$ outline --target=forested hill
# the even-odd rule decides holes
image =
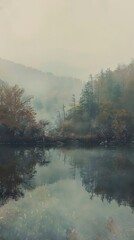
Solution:
[[[51,120],[51,119],[55,118],[57,111],[61,110],[63,104],[68,106],[70,102],[73,94],[75,94],[77,99],[79,95],[81,90],[82,84],[82,82],[78,79],[70,77],[61,77],[55,75],[51,73],[43,72],[30,67],[28,67],[18,64],[6,60],[0,59],[0,79],[7,82],[12,85],[17,84],[25,89],[26,94],[34,96],[34,106],[39,118],[47,118]]]
[[[59,116],[55,129],[49,129],[49,133],[52,141],[53,136],[64,138],[64,142],[66,138],[82,141],[94,139],[99,144],[101,141],[110,143],[113,142],[126,144],[134,142],[134,60],[129,65],[119,66],[112,72],[109,68],[105,71],[101,71],[98,75],[94,76],[90,75],[90,79],[85,84],[80,93],[81,82],[78,81],[79,87],[77,84],[77,80],[74,79],[58,78],[51,74],[45,74],[48,75],[47,81],[40,78],[40,81],[26,78],[24,77],[26,86],[30,84],[31,89],[30,93],[35,91],[37,96],[39,96],[38,101],[34,103],[38,105],[38,111],[42,108],[45,120],[38,121],[38,120],[35,110],[31,104],[31,97],[26,97],[24,90],[18,86],[11,85],[0,80],[0,137],[1,141],[11,141],[18,138],[22,140],[26,137],[32,140],[37,137],[43,140],[46,133],[46,127],[49,123],[46,118],[45,112],[48,111],[48,114],[51,110],[55,119],[57,112]],[[80,92],[78,100],[77,99],[75,93]],[[21,86],[21,80],[16,82]],[[6,81],[3,74],[2,79]],[[65,101],[66,99],[66,107],[64,107]],[[24,70],[22,66],[18,66],[21,68]],[[14,83],[11,78],[11,83]],[[54,121],[51,116],[51,121]],[[40,108],[39,104],[42,104]]]
[[[97,96],[98,94],[99,101],[105,100],[114,101],[116,105],[120,103],[120,107],[125,107],[129,110],[133,110],[134,109],[133,105],[134,101],[134,61],[130,61],[132,62],[128,65],[120,65],[113,71],[112,71],[109,69],[104,72],[103,70],[102,72],[95,77],[95,91]]]
[[[82,91],[78,102],[74,101],[73,107],[69,110],[65,120],[61,126],[61,131],[65,134],[87,135],[96,134],[104,139],[109,140],[115,140],[119,142],[129,142],[134,140],[134,60],[128,65],[123,65],[119,66],[112,72],[109,68],[105,71],[101,71],[98,75],[94,76],[90,76],[89,81],[85,85]]]

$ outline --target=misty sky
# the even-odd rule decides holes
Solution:
[[[105,69],[108,67],[114,68],[119,63],[129,63],[134,56],[134,33],[133,29],[134,11],[134,0],[0,0],[0,57],[40,69],[44,71],[49,71],[59,75],[65,75],[78,77],[86,80],[89,74],[99,72],[102,68]]]

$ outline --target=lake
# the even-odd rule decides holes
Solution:
[[[9,147],[0,146],[0,240],[134,240],[134,148],[99,148],[83,149],[68,148],[47,149],[40,147]]]

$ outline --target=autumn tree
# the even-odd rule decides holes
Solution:
[[[134,117],[133,113],[128,111],[129,110],[122,109],[117,111],[112,122],[112,127],[114,135],[116,138],[118,140],[122,142],[123,142],[127,143],[125,142],[132,140],[133,136],[134,126]]]
[[[10,86],[6,83],[2,82],[0,86],[0,122],[1,126],[5,127],[13,136],[17,134],[24,134],[26,129],[32,127],[36,125],[35,114],[36,116],[35,112],[31,106],[31,97],[26,97],[24,91],[24,89],[20,88],[16,85],[14,86]]]

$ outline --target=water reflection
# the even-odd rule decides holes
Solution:
[[[134,215],[131,210],[134,206],[134,195],[133,188],[134,178],[133,174],[134,170],[134,150],[132,149],[93,149],[88,150],[84,149],[53,149],[47,150],[43,148],[0,148],[0,200],[1,204],[0,211],[0,239],[9,240],[45,240],[101,240],[134,240],[134,230],[133,225],[134,219]],[[122,205],[119,208],[118,204]]]
[[[82,182],[83,186],[85,187],[86,191],[90,193],[91,200],[95,195],[100,196],[102,200],[106,199],[109,203],[113,200],[116,200],[119,205],[123,204],[124,205],[129,205],[133,210],[134,206],[134,153],[132,149],[127,150],[103,150],[101,149],[96,152],[92,151],[88,152],[88,151],[82,152],[82,156],[80,151],[71,153],[69,154],[72,155],[71,162],[73,169],[72,171],[75,179],[76,169],[79,169]]]
[[[134,153],[132,149],[128,151],[116,150],[107,150],[101,149],[88,151],[80,149],[74,150],[54,150],[54,154],[57,159],[46,171],[45,176],[41,177],[41,172],[42,168],[40,168],[40,174],[37,175],[39,183],[35,182],[34,176],[37,174],[37,166],[47,166],[50,162],[50,156],[49,151],[43,148],[19,148],[15,149],[11,147],[4,147],[0,149],[0,205],[6,203],[8,199],[12,199],[17,200],[24,195],[25,190],[34,189],[37,185],[52,184],[60,179],[71,178],[76,179],[78,170],[82,181],[82,185],[85,187],[86,191],[90,193],[90,198],[92,199],[94,195],[100,196],[102,200],[107,199],[108,203],[115,199],[119,205],[128,205],[133,209],[134,207]],[[72,166],[70,172],[68,166],[68,165]],[[61,162],[65,162],[63,168]]]
[[[21,148],[15,149],[11,147],[1,147],[0,152],[0,205],[4,204],[10,199],[18,200],[19,198],[24,196],[25,189],[30,190],[34,189],[36,185],[35,186],[34,180],[33,178],[36,173],[36,169],[35,167],[37,163],[41,166],[47,165],[48,161],[47,159],[46,161],[46,153],[44,149],[37,148],[33,148],[25,149]]]

